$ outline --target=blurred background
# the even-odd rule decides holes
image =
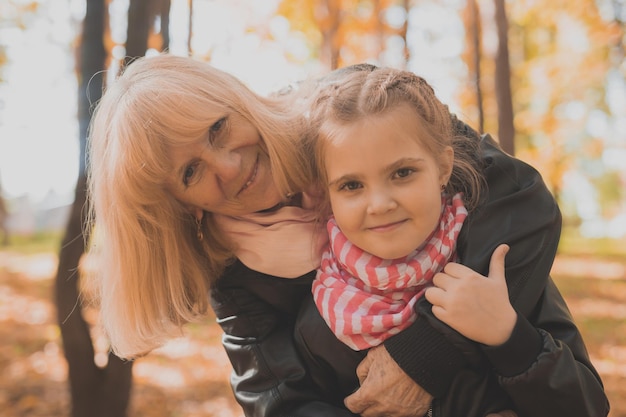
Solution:
[[[220,333],[212,318],[188,328],[188,335],[129,365],[107,355],[106,342],[96,329],[97,313],[80,304],[79,262],[83,261],[80,209],[84,203],[85,136],[91,109],[104,87],[131,57],[167,52],[179,55],[190,55],[236,75],[260,94],[269,94],[299,80],[359,61],[407,69],[425,77],[452,111],[478,131],[491,133],[508,152],[538,168],[560,204],[564,220],[563,236],[553,273],[584,335],[594,363],[602,375],[612,406],[611,417],[626,416],[626,0],[439,0],[0,0],[0,341],[0,407],[3,416],[241,416],[228,387],[229,365],[219,343]]]

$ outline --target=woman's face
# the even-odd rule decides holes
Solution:
[[[402,105],[381,115],[372,116],[347,126],[341,126],[326,148],[325,159],[331,205],[337,224],[348,239],[358,247],[376,256],[387,259],[394,259],[406,256],[420,246],[435,229],[441,214],[441,185],[446,183],[452,169],[453,151],[449,146],[437,160],[420,142],[420,128],[414,112],[409,106]]]
[[[172,175],[168,184],[168,188],[176,199],[185,205],[199,217],[201,210],[217,214],[237,216],[267,209],[279,203],[282,197],[274,183],[270,167],[269,157],[259,132],[251,123],[240,115],[235,113],[226,113],[216,118],[207,131],[204,139],[192,144],[171,148]]]

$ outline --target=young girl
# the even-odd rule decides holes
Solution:
[[[448,277],[470,280],[474,272],[456,263],[455,243],[467,214],[464,199],[471,208],[480,197],[481,178],[465,149],[454,151],[452,125],[447,108],[440,103],[424,80],[411,73],[388,70],[374,72],[366,80],[363,73],[332,93],[331,106],[324,105],[324,115],[314,147],[320,182],[324,184],[332,214],[327,224],[330,241],[313,287],[315,301],[323,317],[340,340],[356,350],[373,347],[405,328],[416,319],[414,305],[439,272],[436,282],[445,283]],[[474,330],[476,320],[472,320],[473,311],[450,310],[442,289],[429,291],[430,298],[444,321],[458,323],[456,330],[478,342],[495,345],[505,342],[512,332],[516,315],[508,300],[504,278],[504,256],[508,248],[504,245],[496,250],[493,260],[502,286],[492,324],[479,319],[481,332]],[[328,114],[336,109],[340,112]]]
[[[337,338],[355,351],[376,346],[411,324],[417,317],[415,304],[424,294],[433,305],[433,314],[464,336],[486,347],[501,346],[510,339],[519,318],[510,303],[504,273],[504,258],[509,246],[501,244],[493,253],[489,277],[485,277],[457,263],[456,241],[468,212],[480,201],[483,182],[479,169],[472,156],[476,152],[464,141],[456,141],[449,111],[435,96],[433,89],[422,79],[412,73],[389,69],[380,69],[372,72],[360,72],[320,95],[312,110],[313,130],[311,141],[321,188],[327,191],[319,213],[331,215],[327,225],[330,241],[312,287],[314,301],[322,317]],[[479,354],[471,371],[459,376],[448,394],[433,405],[439,416],[483,416],[511,408],[524,410],[525,404],[516,404],[498,384],[492,365]],[[344,395],[353,381],[341,381],[341,372],[337,371],[350,355],[330,339],[319,341],[324,334],[317,329],[314,337],[303,333],[302,342],[315,362],[310,367],[320,386],[328,387],[328,379],[337,379],[336,389]],[[331,363],[332,373],[324,375],[320,363]],[[530,338],[540,346],[540,335],[535,331]]]

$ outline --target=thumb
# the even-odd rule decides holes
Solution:
[[[359,383],[362,384],[367,377],[368,376],[372,361],[372,359],[369,353],[365,357],[357,367],[356,372]]]
[[[353,393],[344,399],[344,403],[345,407],[353,413],[357,414],[361,414],[368,406],[364,399],[364,396],[362,392],[362,388],[359,388]]]
[[[505,278],[505,258],[510,248],[507,244],[501,244],[495,249],[493,253],[490,261],[489,274],[489,278],[493,279],[504,280]]]

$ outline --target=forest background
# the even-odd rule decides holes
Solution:
[[[190,55],[233,73],[261,93],[270,93],[298,80],[362,61],[413,70],[434,85],[439,97],[476,130],[492,133],[509,152],[537,167],[560,203],[564,217],[564,234],[553,272],[587,341],[593,361],[602,375],[612,404],[611,417],[626,417],[626,162],[626,74],[625,43],[626,0],[556,0],[551,2],[490,0],[263,0],[1,0],[0,5],[0,182],[9,241],[0,251],[0,408],[5,416],[240,416],[228,387],[229,366],[219,343],[220,331],[210,317],[201,325],[189,327],[189,335],[134,363],[123,363],[107,354],[106,342],[97,331],[97,312],[77,305],[80,282],[76,271],[83,254],[80,215],[83,200],[84,144],[91,106],[128,57],[163,52]]]

